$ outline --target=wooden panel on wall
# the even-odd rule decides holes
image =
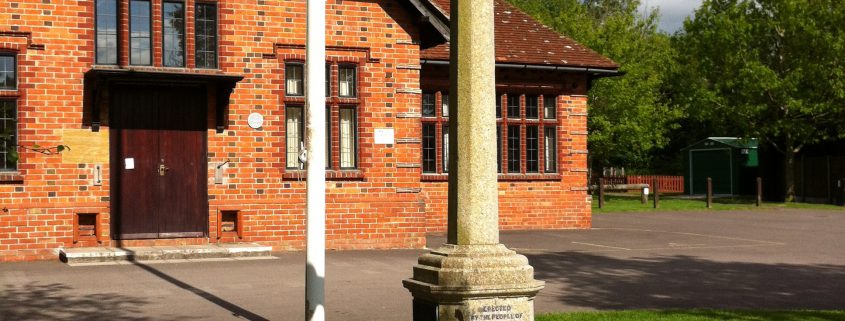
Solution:
[[[62,152],[62,162],[66,164],[91,163],[105,164],[109,163],[109,134],[107,129],[103,129],[98,132],[93,132],[89,129],[64,129],[62,132],[62,143],[70,148]]]

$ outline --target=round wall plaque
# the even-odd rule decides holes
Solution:
[[[256,129],[260,128],[263,126],[263,122],[264,120],[262,115],[254,112],[249,115],[247,121],[248,119],[248,124],[251,128]]]

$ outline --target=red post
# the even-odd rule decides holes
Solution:
[[[707,188],[706,203],[706,207],[708,208],[712,208],[713,195],[712,190],[712,180],[709,176],[707,179]]]

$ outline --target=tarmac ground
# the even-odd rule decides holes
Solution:
[[[810,309],[845,309],[845,211],[783,210],[595,214],[592,230],[532,231],[504,231],[500,241],[528,257],[535,270],[535,277],[547,283],[534,302],[537,313],[587,310],[699,308]],[[0,264],[0,320],[304,320],[304,253],[277,253],[273,259],[171,262],[73,267],[54,261]],[[389,250],[385,251],[332,251],[327,254],[326,305],[329,320],[349,321],[411,320],[411,297],[400,281],[411,276],[411,270],[422,250]],[[441,234],[428,237],[429,247],[437,247],[446,240]]]

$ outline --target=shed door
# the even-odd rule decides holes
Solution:
[[[707,190],[707,184],[706,180],[709,176],[713,180],[713,194],[733,194],[732,187],[732,162],[730,149],[714,149],[712,150],[696,150],[690,151],[690,159],[691,163],[690,172],[692,190],[692,194],[706,194]]]
[[[207,235],[208,208],[207,195],[206,130],[206,111],[203,91],[193,87],[168,88],[162,87],[135,87],[124,87],[113,92],[114,101],[110,110],[112,122],[112,148],[113,202],[117,211],[114,235],[120,239],[166,238],[182,237],[202,237]]]

